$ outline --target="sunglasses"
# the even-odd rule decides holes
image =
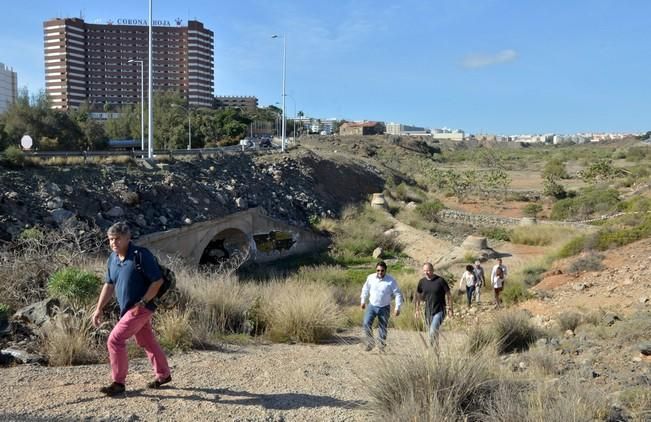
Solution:
[[[380,273],[384,273],[387,272],[383,269],[377,269],[376,272]]]

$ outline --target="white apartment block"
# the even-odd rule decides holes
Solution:
[[[429,135],[430,131],[422,127],[411,126],[398,123],[391,122],[386,124],[386,133],[393,135]]]
[[[8,108],[17,98],[17,73],[7,66],[0,62],[0,113],[4,113]]]

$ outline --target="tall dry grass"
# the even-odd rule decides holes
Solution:
[[[584,421],[605,420],[609,410],[607,403],[603,398],[604,393],[592,384],[582,383],[575,374],[568,374],[559,379],[556,367],[557,361],[545,361],[540,368],[534,366],[533,362],[538,360],[539,356],[526,355],[521,358],[531,363],[531,367],[525,371],[512,372],[507,365],[502,364],[494,348],[486,348],[480,357],[468,353],[464,345],[448,347],[439,351],[417,347],[387,359],[380,358],[369,365],[371,371],[363,378],[371,398],[370,406],[376,419],[396,421],[467,422],[556,421]]]
[[[181,294],[182,299],[180,306],[188,312],[194,341],[198,343],[209,343],[215,340],[220,335],[232,333],[244,333],[250,331],[248,324],[248,312],[257,295],[255,285],[244,283],[240,283],[236,275],[229,271],[216,271],[205,273],[193,271],[182,270],[177,272],[177,287]]]
[[[51,366],[63,366],[98,363],[106,358],[106,350],[104,344],[108,331],[105,323],[99,331],[92,326],[91,317],[93,310],[89,308],[74,309],[69,308],[59,311],[53,319],[44,325],[42,330],[44,346],[43,350]]]
[[[335,293],[333,288],[324,284],[306,282],[298,280],[289,280],[285,282],[274,281],[268,284],[264,289],[263,304],[263,314],[267,324],[267,332],[270,338],[275,341],[296,341],[310,343],[317,343],[332,337],[338,328],[343,327],[345,323],[345,318],[335,300]]]
[[[510,241],[513,243],[537,246],[546,246],[567,241],[573,237],[576,233],[576,231],[567,227],[545,224],[538,224],[536,225],[521,227],[517,227],[511,230],[510,235]]]

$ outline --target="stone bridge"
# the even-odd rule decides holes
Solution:
[[[220,219],[202,222],[183,227],[141,236],[135,243],[148,247],[157,253],[159,257],[174,256],[183,259],[187,264],[195,267],[205,264],[217,263],[226,258],[248,253],[251,261],[260,263],[323,249],[328,245],[328,239],[308,229],[293,226],[265,215],[261,208],[254,208],[232,214]]]

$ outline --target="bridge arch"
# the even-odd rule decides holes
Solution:
[[[227,228],[214,235],[205,247],[202,253],[199,261],[199,265],[204,265],[217,264],[222,261],[237,255],[247,253],[251,247],[251,243],[250,236],[240,229],[236,228]]]

